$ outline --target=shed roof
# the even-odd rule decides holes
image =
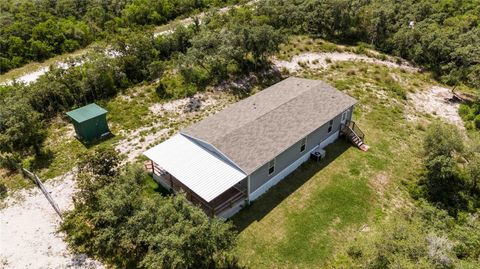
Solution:
[[[206,150],[188,138],[180,134],[177,134],[164,142],[148,150],[143,154],[148,158],[158,164],[164,169],[206,201],[209,202],[245,178],[245,174],[230,164],[226,162],[211,152]]]
[[[180,132],[211,144],[229,158],[247,174],[251,173],[274,158],[295,143],[356,103],[355,99],[339,91],[322,81],[290,77],[252,96],[230,106],[220,112],[184,129]]]
[[[94,103],[91,103],[91,104],[84,106],[68,112],[66,114],[73,120],[79,123],[83,122],[96,117],[107,113],[107,110],[106,110],[99,106]]]

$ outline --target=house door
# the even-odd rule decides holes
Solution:
[[[348,109],[342,113],[341,122],[343,124],[345,124],[347,119],[349,115],[350,110]]]

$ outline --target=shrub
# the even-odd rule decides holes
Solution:
[[[6,198],[8,194],[8,190],[5,184],[1,182],[0,183],[0,200]]]
[[[21,158],[20,157],[17,153],[3,152],[0,151],[0,167],[4,168],[11,171],[17,170],[19,167],[21,162]]]
[[[480,129],[480,114],[478,115],[474,118],[474,123],[476,128],[479,129]]]

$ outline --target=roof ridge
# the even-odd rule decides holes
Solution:
[[[314,80],[301,78],[301,79],[314,81],[318,82],[318,83],[307,90],[302,91],[300,94],[293,98],[289,99],[284,102],[281,103],[274,108],[256,117],[249,121],[244,123],[231,131],[222,136],[219,137],[210,143],[211,144],[215,143],[215,142],[224,138],[230,135],[236,131],[242,128],[248,124],[252,122],[254,122],[276,111],[281,107],[295,100],[303,95],[308,92],[310,92],[314,89],[319,88],[320,84],[322,84],[329,85],[319,80]],[[291,77],[294,78],[298,79],[298,77]],[[225,155],[228,156],[225,153],[221,152]],[[238,164],[237,165],[240,167]]]
[[[322,90],[321,86],[328,86],[327,88],[330,90],[337,90],[328,84],[321,81],[317,85],[313,86],[309,89],[304,91],[300,94],[294,98],[290,99],[266,113],[265,113],[251,121],[246,123],[240,126],[242,127],[246,125],[270,114],[273,113],[279,109],[284,105],[297,100],[305,94],[309,93],[316,89],[318,90]],[[217,140],[220,140],[224,138],[240,128],[236,128],[234,131],[228,133],[212,142],[212,146]],[[233,159],[225,153],[219,150],[219,151],[233,161]],[[279,152],[275,152],[275,156],[283,152],[285,150],[283,150]],[[262,164],[257,166],[254,170],[256,170],[265,164]],[[303,137],[307,136],[310,132],[307,132]],[[239,167],[241,167],[240,165],[235,162],[234,163]],[[241,171],[244,171],[244,167],[243,166]],[[344,93],[342,92],[342,94],[346,94]]]

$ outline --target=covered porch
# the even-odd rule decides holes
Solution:
[[[219,157],[198,145],[193,141],[188,138],[181,135],[177,135],[149,150],[145,154],[150,160],[145,163],[145,168],[152,173],[153,178],[160,184],[167,189],[175,193],[181,191],[185,193],[187,199],[204,210],[206,214],[212,217],[217,216],[227,218],[238,212],[248,199],[248,184],[246,175],[230,164]]]

